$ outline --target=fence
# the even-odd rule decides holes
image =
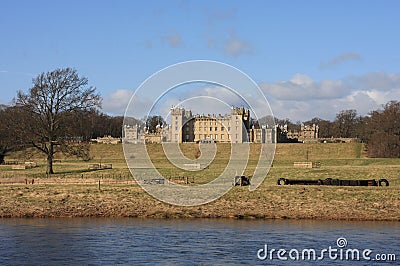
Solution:
[[[94,180],[102,180],[102,183],[118,184],[137,183],[129,172],[113,173],[96,173],[92,172],[86,173],[64,173],[48,175],[44,173],[28,173],[24,174],[11,172],[2,172],[0,175],[0,184],[25,183],[25,179],[32,180],[32,179],[41,181],[34,183],[55,183],[55,181],[62,183],[67,183],[92,184]]]

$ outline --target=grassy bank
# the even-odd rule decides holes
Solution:
[[[295,219],[333,219],[356,220],[393,220],[400,221],[400,159],[372,159],[364,157],[362,144],[278,144],[273,166],[264,181],[256,191],[251,192],[245,187],[234,187],[226,195],[211,203],[194,207],[178,207],[163,203],[146,194],[132,178],[125,163],[121,145],[91,145],[93,159],[89,162],[83,162],[72,158],[58,157],[62,161],[55,165],[55,169],[59,174],[47,179],[43,174],[45,164],[40,154],[33,154],[28,160],[39,162],[39,167],[27,170],[12,170],[10,166],[0,166],[0,217],[75,217],[79,216],[112,217],[192,218],[201,217]],[[152,144],[149,148],[153,162],[166,175],[192,175],[195,179],[195,185],[207,182],[218,175],[228,157],[229,146],[219,145],[216,160],[205,172],[194,174],[172,167],[163,157],[160,146]],[[390,183],[390,187],[338,187],[316,186],[278,186],[275,181],[281,177],[300,179],[322,179],[329,178],[352,179],[374,179],[387,178]],[[305,161],[307,157],[311,161],[320,161],[322,166],[314,169],[293,169],[293,161]],[[89,163],[113,163],[113,170],[87,171]],[[189,157],[195,156],[196,148],[193,144],[184,144],[181,149]],[[257,152],[252,152],[246,174],[251,175],[257,160]],[[16,159],[25,160],[23,152],[10,156]],[[35,179],[35,183],[26,185],[22,182],[24,178]],[[98,187],[99,179],[101,183],[100,191]],[[252,149],[257,150],[255,145]]]

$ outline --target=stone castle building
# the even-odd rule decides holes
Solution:
[[[238,143],[249,142],[250,116],[250,111],[243,108],[232,108],[230,115],[197,115],[193,116],[191,111],[186,111],[182,108],[171,109],[171,142],[200,142],[204,141],[225,142],[231,142]]]
[[[318,140],[319,136],[319,129],[318,125],[312,124],[314,125],[302,125],[301,128],[300,134],[299,141],[304,142],[315,142]]]
[[[220,115],[193,115],[191,111],[183,108],[171,108],[171,124],[166,127],[160,129],[155,133],[147,133],[145,127],[142,131],[138,126],[124,126],[124,141],[129,142],[136,143],[144,141],[148,143],[153,142],[157,143],[166,142],[173,142],[177,143],[190,142],[200,143],[198,142],[237,143],[251,142],[258,143],[276,143],[277,139],[276,128],[270,128],[265,125],[257,128],[253,125],[250,125],[250,111],[243,108],[232,108],[230,114]]]
[[[277,134],[279,135],[278,140],[278,142],[317,142],[319,138],[319,129],[318,125],[312,124],[314,125],[301,125],[300,131],[296,130],[289,130],[286,124],[282,126],[283,125],[278,126],[278,130]]]

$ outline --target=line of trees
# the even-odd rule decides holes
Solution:
[[[367,153],[369,157],[381,157],[400,158],[400,102],[396,101],[390,101],[382,107],[382,109],[371,111],[367,116],[361,116],[357,114],[356,110],[344,110],[337,113],[335,120],[331,121],[318,118],[314,118],[302,123],[308,125],[315,124],[319,126],[319,138],[356,138],[367,144]],[[301,122],[293,123],[288,119],[276,119],[276,124],[282,125],[287,124],[289,129],[300,130]]]
[[[47,174],[53,174],[53,158],[58,151],[86,159],[90,159],[88,143],[91,139],[106,135],[117,137],[122,137],[122,126],[124,118],[120,116],[114,117],[101,113],[101,98],[94,87],[88,86],[88,78],[79,76],[75,69],[64,68],[40,74],[33,80],[33,85],[27,93],[19,92],[11,107],[0,105],[0,163],[4,162],[4,157],[12,151],[30,147],[34,147],[45,155],[47,159]],[[336,119],[332,121],[315,118],[304,122],[304,124],[317,124],[319,128],[319,136],[323,138],[337,137],[350,138],[357,138],[367,143],[368,155],[372,157],[400,157],[400,101],[391,101],[378,110],[372,111],[368,116],[359,116],[355,110],[343,110],[336,115]],[[156,131],[158,126],[164,125],[165,121],[160,117],[148,117],[145,123],[150,133]],[[276,124],[287,124],[290,129],[300,130],[301,122],[293,123],[288,119],[275,119]],[[143,123],[131,117],[132,123]]]
[[[319,137],[324,138],[358,138],[365,142],[366,138],[365,131],[366,121],[367,117],[358,116],[356,110],[350,109],[352,110],[344,110],[339,112],[336,116],[334,121],[325,120],[317,117],[307,121],[303,122],[297,121],[299,122],[294,123],[288,119],[276,119],[275,123],[279,125],[288,125],[289,130],[295,130],[299,131],[301,127],[301,124],[310,125],[315,124],[319,126]]]

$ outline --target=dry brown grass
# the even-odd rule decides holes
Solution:
[[[143,191],[133,180],[125,164],[121,145],[92,145],[92,153],[95,157],[90,163],[113,163],[113,169],[90,172],[86,171],[88,163],[71,158],[63,158],[61,164],[55,164],[55,170],[61,174],[51,178],[43,177],[44,163],[37,168],[26,170],[12,171],[10,166],[0,166],[0,181],[12,180],[22,182],[25,177],[35,178],[35,185],[26,185],[21,183],[7,184],[0,184],[0,217],[68,217],[85,216],[174,218],[183,217],[190,218],[201,217],[299,219],[388,220],[400,221],[400,159],[371,159],[363,157],[361,144],[279,144],[273,165],[267,177],[257,190],[250,193],[246,187],[235,187],[220,199],[205,205],[193,207],[178,207],[163,203],[153,198]],[[379,179],[384,177],[390,181],[390,187],[338,187],[316,186],[278,186],[275,181],[280,177],[303,179],[323,179],[327,178],[354,179]],[[210,178],[216,177],[229,157],[228,147],[219,144],[217,159],[206,171],[197,175],[196,183],[208,182]],[[188,174],[172,167],[163,157],[160,146],[153,145],[148,147],[155,164],[168,175]],[[293,169],[293,161],[305,160],[306,155],[314,161],[321,161],[323,167],[315,169]],[[252,154],[246,174],[251,175],[257,162],[257,145],[252,145]],[[196,153],[196,146],[186,144],[181,146],[184,154],[193,159]],[[101,179],[101,190],[98,189],[98,179]],[[39,157],[32,157],[39,161]]]
[[[175,218],[182,217],[189,218],[206,217],[215,218],[222,217],[226,218],[317,219],[372,220],[394,220],[399,221],[400,195],[398,188],[382,187],[378,188],[338,187],[269,186],[263,186],[251,193],[244,187],[236,187],[223,197],[209,204],[193,207],[179,207],[160,202],[147,194],[137,185],[133,183],[102,183],[100,191],[97,185],[97,181],[93,179],[93,183],[53,184],[39,183],[34,185],[0,185],[0,217],[85,217],[89,216],[104,217],[134,217]]]

